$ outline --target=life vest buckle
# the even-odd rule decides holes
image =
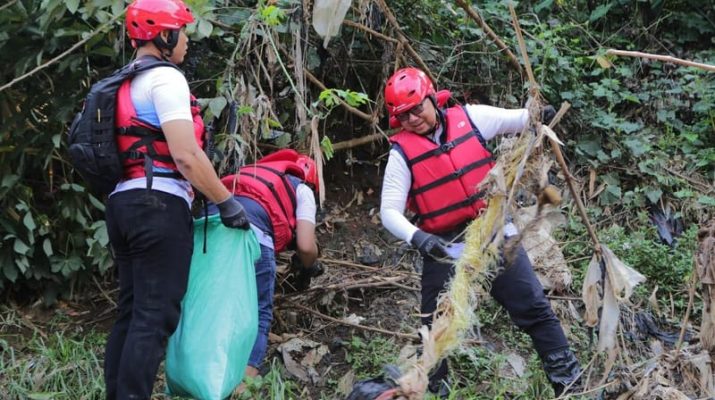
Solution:
[[[452,142],[448,142],[443,144],[440,146],[441,151],[444,153],[449,151],[455,147],[455,144]]]

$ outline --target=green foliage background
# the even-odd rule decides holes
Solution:
[[[649,223],[635,216],[650,207],[669,207],[687,224],[696,224],[712,217],[715,206],[715,73],[638,59],[604,57],[606,48],[648,51],[715,64],[715,5],[687,0],[615,0],[607,2],[543,0],[520,2],[517,7],[531,60],[547,100],[555,105],[567,100],[574,106],[561,126],[572,170],[587,188],[590,176],[595,177],[588,210],[601,227],[633,223],[629,228],[637,230]],[[88,193],[68,162],[63,133],[91,84],[129,60],[133,53],[124,38],[120,16],[126,4],[120,0],[81,2],[77,0],[13,0],[0,7],[0,82],[7,83],[56,57],[84,39],[82,46],[0,93],[0,233],[0,290],[19,292],[28,288],[43,290],[48,301],[75,288],[94,273],[104,273],[111,267],[106,230],[102,219],[103,201]],[[236,88],[229,66],[272,58],[274,78],[269,84],[274,116],[260,116],[264,129],[254,140],[265,141],[266,133],[277,127],[294,135],[278,145],[305,145],[304,129],[293,122],[298,105],[291,93],[293,73],[286,58],[278,65],[272,55],[236,46],[249,34],[272,39],[280,49],[290,45],[290,28],[301,20],[300,0],[283,0],[267,7],[262,1],[188,0],[198,20],[191,28],[193,42],[185,69],[197,96],[202,97],[208,114],[221,117],[218,133],[219,148],[227,152],[243,139],[226,130],[227,113],[235,112],[240,119],[257,111],[242,103],[236,111],[227,106],[227,93]],[[438,78],[440,87],[451,89],[457,101],[485,102],[504,107],[521,107],[526,86],[491,41],[452,1],[393,1],[389,2],[404,32]],[[381,84],[393,70],[396,47],[344,25],[338,38],[332,39],[326,53],[317,50],[322,40],[305,24],[304,66],[337,91],[327,92],[311,86],[305,104],[311,114],[321,116],[324,149],[332,142],[376,131],[372,126],[335,107],[339,97],[356,100],[352,104],[365,110],[363,92],[369,96],[367,107],[380,108]],[[518,54],[506,1],[471,2],[490,26]],[[389,35],[395,35],[371,0],[355,1],[348,17]],[[388,125],[383,115],[379,126]]]

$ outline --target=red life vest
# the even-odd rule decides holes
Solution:
[[[482,200],[483,192],[477,189],[494,164],[491,153],[480,143],[478,129],[474,127],[465,110],[460,105],[444,110],[446,130],[444,144],[440,145],[434,142],[428,137],[404,130],[390,137],[390,141],[400,146],[412,175],[412,183],[408,199],[408,208],[417,214],[419,228],[431,233],[441,233],[449,231],[478,216],[487,204]]]
[[[159,176],[183,179],[172,158],[164,135],[161,128],[139,119],[131,99],[130,90],[131,80],[125,80],[118,90],[115,117],[115,122],[117,129],[116,141],[124,169],[124,179],[129,179],[147,176],[146,172],[150,165],[161,168],[172,169],[172,173],[152,172],[152,176]],[[205,135],[204,124],[200,114],[200,109],[195,97],[191,94],[191,110],[193,121],[195,138],[200,147],[204,146]]]
[[[238,175],[228,175],[221,179],[226,188],[235,195],[245,196],[259,203],[267,212],[273,227],[274,243],[274,249],[277,254],[286,249],[293,239],[296,226],[296,191],[288,176],[292,175],[304,181],[304,170],[293,161],[279,160],[277,161],[267,161],[245,166],[240,168]]]

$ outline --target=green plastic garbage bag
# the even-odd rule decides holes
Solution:
[[[218,214],[209,217],[206,237],[207,253],[203,254],[204,232],[204,217],[195,221],[194,248],[187,291],[183,300],[181,316],[177,329],[169,340],[166,358],[166,381],[169,394],[190,397],[205,400],[220,400],[229,397],[236,386],[240,384],[257,334],[258,322],[257,297],[254,263],[260,256],[259,245],[253,232],[224,227]]]

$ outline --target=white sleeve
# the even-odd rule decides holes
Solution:
[[[480,132],[485,141],[491,140],[498,135],[509,133],[516,133],[520,132],[527,126],[529,114],[527,109],[506,109],[484,105],[467,104],[465,107],[469,117]]]
[[[406,163],[403,157],[398,151],[394,149],[390,151],[384,175],[382,188],[380,214],[382,223],[385,228],[395,236],[409,243],[418,228],[409,222],[404,215],[411,183],[411,172]]]
[[[296,219],[310,222],[314,224],[316,223],[316,213],[317,209],[313,192],[307,185],[300,183],[296,189]]]
[[[150,96],[158,118],[161,124],[174,120],[187,120],[192,121],[190,102],[190,92],[188,84],[183,74],[177,69],[170,67],[158,67],[148,72],[152,73],[152,84]]]

